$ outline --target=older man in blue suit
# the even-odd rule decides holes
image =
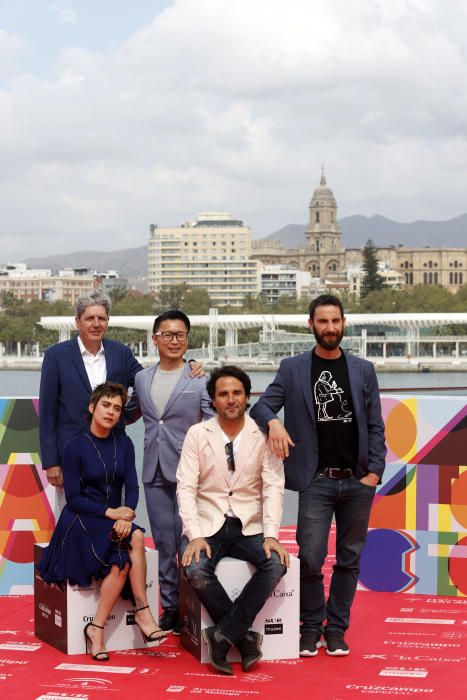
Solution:
[[[110,299],[98,290],[77,300],[75,321],[78,332],[78,337],[51,346],[45,352],[41,375],[39,403],[39,425],[42,466],[47,470],[47,480],[54,486],[63,486],[62,463],[63,449],[66,443],[84,430],[91,391],[98,385],[106,381],[118,382],[126,387],[133,386],[135,377],[142,368],[128,347],[119,342],[104,338],[108,325],[110,309]],[[117,428],[124,431],[123,417]]]
[[[190,426],[214,415],[206,389],[206,377],[193,377],[190,368],[183,358],[187,348],[190,325],[189,319],[181,310],[169,310],[158,316],[153,324],[153,342],[159,353],[159,362],[136,375],[134,392],[131,403],[138,402],[145,426],[143,469],[143,480],[147,509],[154,541],[159,554],[159,580],[161,603],[163,610],[159,623],[162,630],[178,632],[179,610],[178,573],[177,554],[180,546],[182,530],[176,495],[176,472],[185,435]]]
[[[310,303],[309,324],[317,343],[312,351],[282,361],[277,376],[249,413],[261,427],[268,431],[272,446],[278,457],[285,458],[286,488],[300,492],[297,531],[301,569],[300,607],[302,620],[300,650],[302,656],[316,656],[320,647],[325,646],[330,656],[348,655],[350,649],[343,637],[349,625],[350,611],[358,580],[360,555],[365,541],[373,498],[384,469],[386,451],[379,393],[375,370],[371,363],[344,352],[340,347],[345,325],[342,302],[333,295],[321,295]],[[327,603],[324,594],[322,567],[327,553],[327,542],[333,515],[336,522],[336,559]],[[275,415],[284,408],[284,426]]]

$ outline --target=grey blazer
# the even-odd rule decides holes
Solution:
[[[135,386],[130,404],[139,406],[139,411],[143,418],[145,429],[142,481],[147,484],[153,481],[159,462],[164,478],[176,484],[176,472],[184,439],[187,431],[191,426],[214,415],[206,389],[207,377],[197,378],[190,377],[190,366],[186,363],[182,374],[169,399],[162,415],[158,414],[152,400],[150,391],[152,381],[159,363],[138,373],[135,378]]]

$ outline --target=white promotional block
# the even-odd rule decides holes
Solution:
[[[299,658],[299,560],[291,555],[289,568],[253,622],[252,629],[263,635],[262,651],[264,660]],[[181,635],[181,642],[200,662],[208,662],[207,647],[201,637],[201,630],[212,625],[213,622],[208,613],[197,597],[195,592],[183,574],[180,580],[180,616],[182,624]],[[231,599],[235,600],[256,569],[250,563],[229,557],[224,557],[216,567],[216,575]],[[227,657],[229,661],[239,661],[240,657],[238,650],[234,646]]]
[[[34,584],[35,635],[42,640],[68,654],[85,654],[84,626],[93,620],[97,607],[101,582],[96,580],[88,587],[73,586],[68,583],[63,591],[55,585],[46,585],[35,568]],[[104,634],[107,651],[142,648],[146,645],[134,620],[134,607],[130,601],[119,598],[108,619]],[[149,605],[157,623],[158,620],[159,602],[158,579],[158,554],[156,550],[146,549],[147,569],[146,587]],[[40,558],[43,546],[35,544],[35,563],[37,564]]]

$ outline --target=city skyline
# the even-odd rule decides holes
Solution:
[[[113,250],[146,244],[148,224],[175,226],[200,211],[228,211],[251,227],[254,238],[266,236],[285,225],[305,222],[307,203],[319,177],[322,162],[339,202],[339,216],[379,214],[397,221],[448,220],[467,211],[463,179],[467,158],[465,122],[467,109],[465,36],[467,9],[460,0],[399,0],[390,4],[380,0],[365,0],[352,6],[342,0],[321,3],[269,0],[227,2],[223,0],[141,1],[130,6],[122,0],[98,2],[63,0],[5,1],[0,9],[0,132],[2,217],[0,227],[3,262],[93,248]]]

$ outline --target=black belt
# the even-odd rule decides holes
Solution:
[[[332,479],[345,479],[353,477],[353,470],[350,468],[340,468],[330,467],[328,468],[323,468],[318,470],[320,474]]]

